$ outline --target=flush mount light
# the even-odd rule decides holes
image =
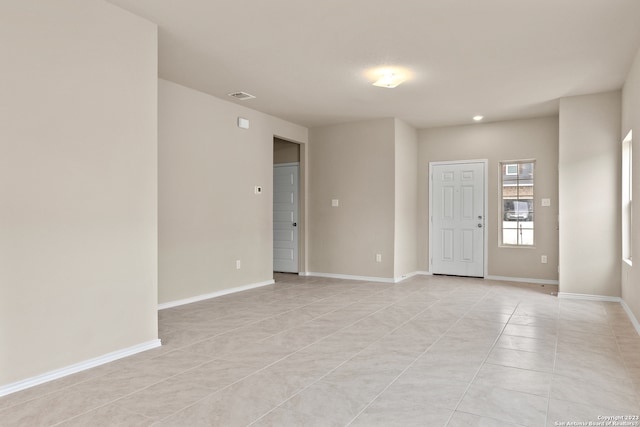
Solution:
[[[484,116],[481,115],[477,115],[473,117],[473,120],[477,122],[482,121],[484,117]]]
[[[389,88],[394,88],[405,81],[405,78],[401,75],[394,72],[385,72],[378,80],[373,83],[374,86]]]
[[[244,92],[231,92],[233,93],[229,93],[228,96],[235,98],[239,100],[244,100],[255,99],[256,97],[248,93]]]

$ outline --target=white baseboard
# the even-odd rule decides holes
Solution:
[[[567,299],[587,300],[592,301],[612,302],[616,302],[621,303],[622,301],[621,297],[606,296],[586,294],[570,293],[562,292],[558,292],[558,298]]]
[[[488,275],[483,278],[488,279],[486,280],[507,281],[525,283],[542,284],[553,285],[558,285],[560,281],[556,280],[540,279],[528,278],[524,278],[501,276]]]
[[[69,366],[44,373],[40,375],[6,385],[0,387],[0,397],[54,380],[92,368],[154,348],[160,347],[161,343],[160,339],[154,340],[116,351]]]
[[[327,273],[309,272],[299,273],[300,275],[330,278],[349,280],[368,281],[373,282],[390,283],[394,283],[396,279],[392,278],[374,277],[364,276],[348,275]]]
[[[274,284],[276,282],[272,279],[267,281],[226,289],[210,293],[164,303],[158,304],[158,310],[161,310],[205,300],[221,296],[243,291]]]
[[[640,323],[636,318],[634,314],[625,301],[621,299],[620,303],[627,314],[637,332],[640,336]]]
[[[405,274],[398,277],[388,278],[365,276],[348,275],[327,273],[311,272],[299,272],[298,274],[301,276],[310,276],[332,278],[348,280],[369,281],[373,282],[390,283],[398,283],[417,275],[431,275],[431,273],[422,271],[417,271]]]
[[[415,272],[408,273],[395,278],[394,279],[394,283],[398,283],[415,276],[420,274],[421,273],[417,271],[413,271]]]
[[[621,297],[605,296],[585,294],[568,293],[562,292],[558,292],[558,298],[569,299],[573,299],[593,301],[612,302],[616,302],[620,303],[625,312],[632,323],[636,331],[640,336],[640,323],[637,319],[632,311],[626,303]]]

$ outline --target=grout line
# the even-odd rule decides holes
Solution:
[[[507,320],[485,356],[472,378],[469,382],[465,390],[462,394],[447,421],[447,425],[450,423],[453,416],[458,409],[464,398],[468,392],[479,373],[485,364],[492,351],[494,350],[496,344],[499,340],[520,304],[519,302],[518,302]]]
[[[182,411],[194,406],[205,399],[214,394],[221,392],[246,379],[260,372],[264,371],[272,366],[289,357],[333,335],[344,329],[345,329],[361,321],[370,316],[388,308],[401,300],[400,300],[383,307],[360,319],[356,320],[349,324],[313,342],[298,349],[275,361],[255,371],[220,389],[216,390],[193,403],[182,408],[159,421],[162,421]],[[339,310],[343,309],[359,302],[363,299],[368,298],[389,289],[388,287],[371,294],[366,294],[365,298],[362,298],[344,306],[320,315],[303,323],[304,324],[311,322],[321,317]],[[340,292],[329,296],[323,299],[329,298],[351,291],[346,289],[344,292]],[[224,360],[223,357],[218,357],[203,363],[209,363],[215,360]],[[280,404],[279,406],[300,392],[300,391],[291,396]],[[186,371],[181,372],[180,374],[196,368],[202,365],[201,364]],[[402,300],[408,297],[410,295],[419,291],[419,290],[412,292],[404,298]],[[268,412],[262,415],[258,420],[274,409],[275,407]],[[286,331],[297,328],[296,327],[288,328]],[[257,419],[250,423],[253,424]],[[345,360],[340,366],[346,362]],[[308,386],[304,388],[305,390]]]
[[[254,424],[296,396],[318,383],[324,378],[350,361],[374,344],[380,341],[411,321],[441,300],[436,298],[433,303],[426,307],[406,321],[397,327],[367,345],[350,357],[314,381],[302,388],[285,400],[249,424],[249,426]],[[412,294],[420,291],[420,289],[411,293],[401,300],[397,301],[392,304],[369,315],[341,329],[341,330],[353,325],[364,319],[392,306],[407,298]],[[338,332],[337,331],[323,338],[324,339]],[[453,292],[457,288],[455,288],[449,293]],[[350,421],[347,425],[348,425],[352,422]]]
[[[465,319],[467,314],[483,300],[487,295],[484,295],[482,299],[474,304],[450,326],[447,330],[422,352],[408,365],[379,393],[354,417],[349,422],[346,426],[350,425],[377,399],[393,384],[409,369],[436,344],[441,341],[443,337],[463,319]],[[491,350],[491,348],[487,354],[487,358]],[[487,293],[488,294],[492,291],[490,289]],[[453,414],[449,417],[450,419]],[[427,307],[423,312],[427,309]],[[464,395],[466,393],[466,389]]]
[[[553,383],[554,378],[556,375],[556,365],[558,348],[558,344],[560,337],[560,314],[562,309],[560,304],[558,301],[558,310],[555,321],[556,325],[556,334],[553,358],[553,364],[551,376],[551,382],[549,385],[547,400],[547,405],[545,415],[545,423],[548,424],[548,420],[549,416],[551,395],[551,390]]]
[[[176,351],[184,351],[185,348],[199,343],[252,325],[308,306],[326,299],[338,296],[353,290],[354,289],[348,289],[316,300],[310,303],[258,320],[254,321],[207,338],[190,344],[189,345],[173,349],[157,356],[142,360],[137,363],[143,363],[166,355]],[[221,357],[217,357],[208,360],[179,373],[169,376],[151,384],[98,406],[92,408],[86,411],[63,420],[53,425],[55,426],[86,414],[90,412],[104,407],[135,394],[145,390],[160,383],[195,369],[205,364],[222,359]],[[291,354],[249,374],[234,382],[218,390],[212,390],[212,392],[190,405],[186,406],[162,419],[161,421],[177,413],[194,405],[212,395],[226,389],[239,382],[265,369],[299,351],[318,342],[316,341]],[[305,324],[313,321],[323,316],[345,308],[360,301],[360,299],[354,302],[322,314],[301,324]],[[45,395],[11,406],[11,407],[37,399],[53,393],[59,391],[59,389]],[[367,298],[390,288],[386,287],[385,289],[381,289],[374,293],[366,295]],[[108,375],[109,373],[95,377],[96,378]],[[81,383],[77,383],[65,388],[74,386]],[[231,315],[218,318],[218,320],[227,317]],[[297,326],[285,330],[295,329]],[[94,379],[90,377],[87,381]],[[355,323],[363,319],[358,319]],[[137,414],[145,416],[144,414]],[[354,323],[346,326],[350,326]],[[387,308],[388,306],[382,308]]]

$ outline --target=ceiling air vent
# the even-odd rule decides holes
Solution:
[[[245,100],[252,99],[256,98],[256,97],[252,95],[245,92],[232,92],[234,93],[229,93],[228,96],[233,97],[239,100]]]

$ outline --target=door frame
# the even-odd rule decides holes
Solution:
[[[300,245],[300,232],[302,224],[301,205],[301,200],[300,196],[301,192],[301,177],[300,179],[301,171],[301,162],[292,162],[288,163],[273,163],[273,169],[280,167],[290,167],[294,166],[297,167],[297,183],[296,187],[297,211],[297,217],[296,221],[298,225],[296,227],[296,254],[297,262],[296,268],[298,271],[294,274],[300,274],[300,264],[301,266],[300,254],[301,250]],[[272,234],[272,247],[273,245],[273,232]],[[273,200],[272,202],[272,213],[273,211]],[[273,216],[272,218],[272,225],[273,223]],[[274,187],[274,193],[275,191],[275,185]],[[272,257],[272,263],[273,261],[273,255]],[[272,268],[273,270],[273,263]]]
[[[443,161],[437,161],[429,162],[428,169],[428,187],[429,191],[428,220],[429,225],[428,229],[429,237],[428,245],[429,255],[428,263],[429,267],[429,272],[432,273],[433,247],[433,226],[432,203],[433,193],[432,188],[433,184],[432,175],[434,166],[479,163],[483,164],[484,168],[484,213],[483,211],[484,218],[483,237],[484,241],[483,254],[483,278],[488,277],[488,225],[489,221],[488,214],[488,159],[473,159],[469,160]]]

